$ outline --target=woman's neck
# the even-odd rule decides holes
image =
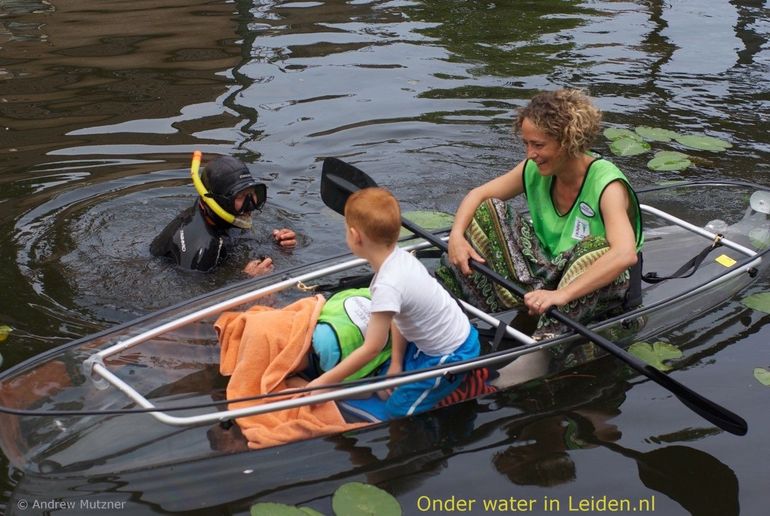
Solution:
[[[586,154],[582,154],[566,159],[555,175],[556,180],[561,186],[571,190],[580,188],[583,184],[588,167],[594,158]]]

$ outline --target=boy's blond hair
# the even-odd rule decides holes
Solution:
[[[388,245],[395,244],[399,237],[401,222],[401,214],[399,204],[391,192],[384,188],[378,187],[369,187],[354,192],[346,202],[344,211],[346,224],[350,227],[355,228],[369,239],[379,244]]]

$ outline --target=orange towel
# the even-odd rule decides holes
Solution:
[[[220,359],[220,373],[231,377],[227,389],[227,399],[271,393],[304,386],[307,382],[296,376],[288,376],[299,364],[303,356],[308,353],[311,343],[312,332],[325,299],[320,295],[302,299],[282,309],[260,306],[255,306],[244,312],[225,312],[215,322],[221,348]],[[346,423],[334,402],[328,402],[262,414],[242,417],[236,419],[251,448],[263,448],[332,433],[341,432],[361,425]],[[231,403],[228,408],[233,409],[268,403],[274,400],[267,399],[254,401]]]

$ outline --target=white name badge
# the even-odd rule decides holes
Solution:
[[[590,235],[590,231],[589,222],[579,217],[575,217],[575,223],[573,227],[572,236],[575,240],[582,240]]]
[[[371,314],[370,308],[371,306],[371,300],[362,296],[352,296],[344,300],[343,305],[344,309],[352,322],[358,327],[363,335],[366,335],[367,329]]]

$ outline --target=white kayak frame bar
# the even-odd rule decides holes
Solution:
[[[364,259],[352,259],[314,271],[296,276],[213,305],[194,312],[130,337],[94,354],[83,363],[84,373],[101,389],[113,386],[162,423],[173,426],[191,426],[209,423],[230,421],[236,418],[284,410],[300,406],[354,397],[420,380],[459,373],[505,361],[510,361],[520,356],[550,347],[555,343],[553,339],[539,342],[483,311],[463,301],[459,301],[467,312],[494,327],[504,323],[506,333],[516,341],[521,342],[522,346],[504,352],[480,357],[471,361],[413,373],[408,375],[328,390],[314,394],[298,393],[289,398],[247,407],[187,416],[175,416],[165,412],[106,367],[105,359],[158,336],[204,318],[320,277],[367,264]],[[690,295],[728,280],[737,275],[748,272],[762,261],[757,252],[658,209],[647,205],[640,205],[642,211],[661,218],[678,226],[735,250],[749,258],[757,258],[687,293]],[[422,242],[403,247],[409,252],[432,247],[429,242]],[[674,299],[661,303],[666,305]],[[597,330],[604,326],[599,324]]]

